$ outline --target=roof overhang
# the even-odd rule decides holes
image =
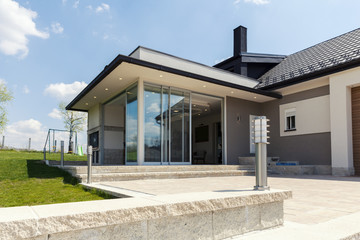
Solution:
[[[140,78],[153,83],[168,85],[208,94],[233,96],[257,102],[263,102],[282,97],[280,94],[272,92],[240,85],[229,81],[212,78],[204,75],[182,70],[131,57],[122,55],[118,55],[110,64],[106,66],[102,72],[77,96],[67,105],[66,110],[87,111],[96,104],[103,103],[125,90],[129,86]]]

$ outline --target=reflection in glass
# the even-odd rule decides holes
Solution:
[[[126,91],[127,96],[126,115],[126,159],[128,163],[132,163],[137,162],[137,140],[138,132],[137,123],[138,113],[137,108],[138,110],[137,97],[137,86],[134,86]]]
[[[161,162],[161,88],[152,86],[145,86],[144,91],[144,138],[145,162]]]
[[[189,162],[189,101],[189,94],[181,91],[175,90],[171,90],[170,102],[171,108],[171,135],[171,162]]]

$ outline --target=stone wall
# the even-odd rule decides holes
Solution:
[[[216,192],[192,193],[156,196],[151,198],[130,198],[59,204],[24,207],[4,208],[0,209],[0,239],[21,239],[42,240],[65,239],[89,240],[94,239],[222,239],[252,231],[275,227],[283,224],[283,201],[291,197],[291,192],[278,190],[264,191],[254,191],[250,189],[230,192]]]

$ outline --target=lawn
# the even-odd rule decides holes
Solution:
[[[43,153],[39,152],[32,152],[1,150],[0,153],[0,207],[24,206],[59,203],[83,201],[107,199],[113,197],[101,192],[92,191],[88,191],[78,184],[77,179],[72,177],[70,174],[56,167],[50,167],[41,162],[43,158]],[[68,160],[82,160],[76,156],[72,157],[68,156]]]

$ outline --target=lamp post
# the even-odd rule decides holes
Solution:
[[[254,186],[254,190],[270,190],[270,188],[267,184],[267,144],[269,144],[268,140],[267,132],[268,134],[267,127],[268,127],[267,123],[269,120],[264,116],[255,117],[253,124],[254,139],[255,145],[255,162],[256,186]]]

